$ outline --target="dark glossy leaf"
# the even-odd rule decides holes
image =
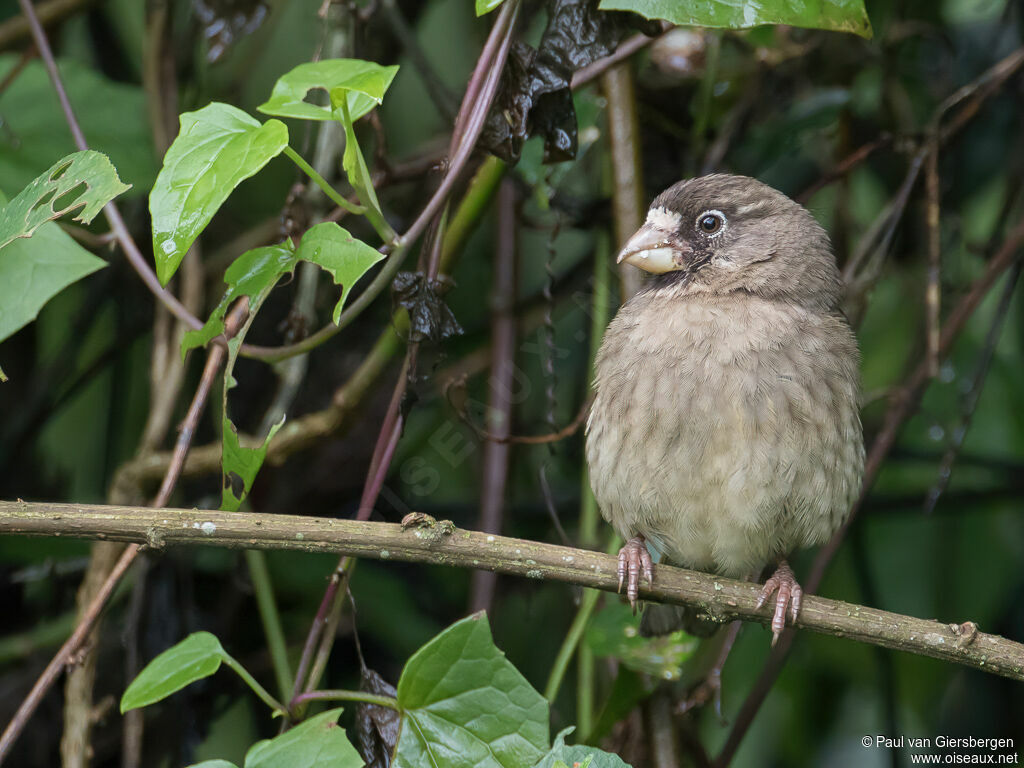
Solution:
[[[583,745],[565,745],[564,741],[566,736],[574,730],[570,727],[564,730],[557,735],[551,749],[545,757],[537,764],[536,768],[554,768],[579,766],[579,768],[632,768],[615,754],[609,753],[594,747]]]
[[[41,225],[30,238],[17,239],[0,249],[0,341],[4,340],[35,319],[40,309],[54,296],[70,284],[105,266],[106,262],[87,251],[55,224],[49,223]],[[6,202],[0,193],[0,206]]]
[[[610,53],[638,19],[635,15],[599,12],[595,0],[550,0],[548,7],[548,22],[537,50],[518,41],[512,48],[494,105],[488,116],[481,138],[481,144],[506,162],[515,163],[519,158],[523,142],[531,135],[544,136],[545,163],[572,159],[576,156],[578,131],[570,84],[572,74],[577,70]]]
[[[683,664],[695,650],[699,641],[680,630],[664,636],[647,638],[640,635],[638,619],[627,605],[615,602],[609,604],[594,616],[586,632],[586,641],[596,656],[616,658],[631,669],[665,680],[676,680],[680,677]]]
[[[296,253],[299,260],[309,261],[316,264],[332,275],[335,283],[341,286],[341,296],[333,311],[333,321],[337,323],[352,286],[376,263],[383,258],[383,254],[359,240],[355,239],[351,234],[334,222],[324,222],[314,226],[303,235]]]
[[[676,0],[600,0],[601,10],[633,11],[649,19],[663,19],[679,25],[719,28],[742,29],[763,25],[774,24],[847,32],[870,38],[872,29],[862,0],[740,0],[710,0],[698,3],[680,2]]]
[[[214,674],[227,656],[219,640],[209,632],[197,632],[160,654],[144,668],[128,687],[122,697],[119,708],[122,713],[132,709],[146,706],[162,699],[196,681]]]
[[[443,296],[451,287],[451,283],[443,279],[428,280],[422,273],[398,272],[392,286],[393,303],[406,309],[410,319],[409,337],[413,341],[431,340],[435,342],[464,333],[451,310],[443,300]]]
[[[312,717],[273,739],[258,742],[247,752],[244,768],[361,768],[364,762],[346,736],[344,729],[336,724],[342,711],[340,707]]]
[[[150,209],[153,227],[153,247],[157,274],[162,284],[166,284],[178,267],[185,253],[230,194],[241,182],[255,174],[284,149],[288,142],[287,128],[280,121],[270,120],[263,124],[237,108],[222,103],[213,103],[200,110],[180,115],[181,130],[169,149],[150,196]]]
[[[445,766],[449,768],[519,768],[536,764],[548,750],[548,704],[494,645],[486,615],[478,613],[456,623],[422,647],[405,665],[398,687],[398,700],[403,712],[402,726],[394,763],[399,768],[418,768],[425,765]]]
[[[359,703],[355,715],[359,750],[368,768],[389,768],[394,750],[397,743],[401,724],[401,714],[394,709],[363,703]],[[396,689],[375,671],[364,668],[359,689],[376,695],[396,697]]]
[[[108,202],[130,188],[120,181],[116,171],[106,156],[98,152],[87,150],[69,155],[56,163],[36,178],[0,210],[0,249],[15,239],[29,237],[42,224],[75,211],[73,220],[89,224]]]
[[[258,107],[259,111],[269,115],[312,120],[335,120],[343,123],[341,101],[346,98],[351,121],[357,120],[379,105],[398,70],[398,65],[382,66],[372,62],[355,59],[329,59],[299,65],[283,76],[276,82],[269,100]],[[305,99],[314,90],[324,91],[329,103],[321,107]]]

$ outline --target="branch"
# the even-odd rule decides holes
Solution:
[[[616,557],[603,553],[458,529],[428,518],[425,525],[417,526],[309,517],[193,510],[0,501],[0,534],[85,538],[131,542],[157,549],[173,545],[209,545],[238,549],[262,549],[327,552],[356,557],[480,569],[539,580],[550,580],[617,592]],[[1024,644],[979,631],[974,623],[945,624],[810,595],[805,596],[796,627],[951,662],[1024,682]],[[735,619],[766,624],[771,620],[771,607],[756,608],[759,585],[661,565],[654,585],[641,584],[640,593],[644,599],[695,607],[724,624]]]

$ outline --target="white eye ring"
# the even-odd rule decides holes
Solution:
[[[727,224],[726,216],[720,211],[716,209],[710,209],[703,212],[696,218],[695,227],[701,234],[710,239],[714,239],[718,237],[726,230]],[[708,220],[712,220],[716,223],[714,229],[707,229],[704,225]]]

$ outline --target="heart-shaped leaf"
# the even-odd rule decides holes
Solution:
[[[174,274],[186,252],[233,190],[243,181],[256,173],[288,145],[288,133],[284,123],[272,119],[263,124],[237,108],[221,103],[213,103],[200,110],[180,115],[180,131],[165,156],[163,165],[152,190],[149,203],[153,226],[153,247],[157,274],[162,284],[166,284]]]
[[[536,768],[568,768],[573,765],[582,768],[632,768],[615,754],[609,753],[594,747],[583,745],[565,745],[564,738],[575,729],[569,727],[558,734],[551,749],[545,757],[537,764]]]
[[[379,105],[398,70],[398,65],[382,66],[375,63],[356,59],[328,59],[299,65],[283,76],[276,82],[269,100],[257,108],[262,113],[275,116],[314,120],[341,120],[341,103],[345,99],[352,120],[357,120]],[[325,91],[328,98],[328,105],[321,106],[306,100],[308,93],[315,90]]]
[[[535,765],[547,753],[549,740],[548,703],[515,668],[494,644],[486,616],[481,612],[456,623],[422,647],[406,664],[398,685],[397,696],[403,715],[402,726],[393,764],[394,768],[410,768],[428,765],[442,765],[448,768],[518,768]]]

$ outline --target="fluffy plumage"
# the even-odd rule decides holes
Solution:
[[[781,563],[792,550],[822,543],[844,522],[860,486],[864,456],[859,410],[859,357],[855,337],[838,308],[842,282],[826,234],[804,208],[770,187],[747,177],[713,175],[677,183],[654,200],[646,223],[624,248],[620,258],[657,274],[623,306],[608,327],[596,363],[595,400],[587,427],[587,456],[593,490],[605,518],[627,540],[642,536],[656,560],[736,578],[755,578],[766,566]],[[653,613],[644,624],[650,632],[675,628],[669,613]],[[800,607],[798,585],[792,606],[780,605],[773,628]],[[638,549],[631,551],[630,596],[635,599]]]

